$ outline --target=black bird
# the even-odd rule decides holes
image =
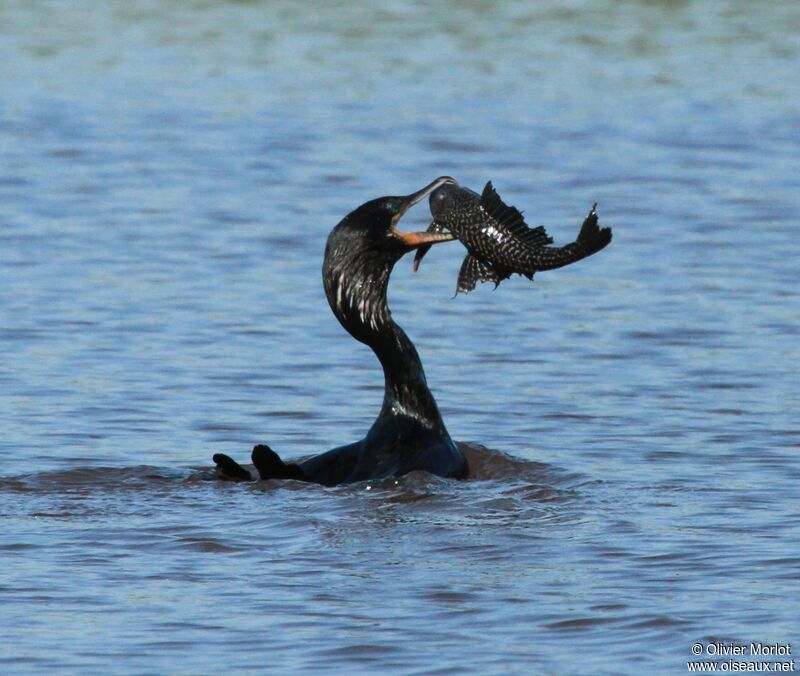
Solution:
[[[393,320],[387,302],[387,289],[392,268],[402,256],[416,248],[454,239],[452,233],[400,232],[396,225],[409,208],[441,186],[456,183],[451,177],[440,177],[424,188],[408,196],[378,198],[365,203],[346,216],[328,236],[322,271],[324,288],[331,309],[344,328],[357,340],[369,346],[375,353],[383,368],[385,379],[384,399],[380,413],[363,440],[325,452],[298,464],[286,464],[267,445],[258,445],[253,449],[252,459],[261,479],[290,478],[328,485],[399,476],[415,470],[424,470],[443,477],[464,478],[468,472],[467,461],[448,434],[433,396],[428,387],[420,358],[410,339]],[[214,459],[221,477],[237,480],[254,480],[249,471],[224,454],[216,454]]]
[[[451,184],[443,185],[430,195],[430,205],[433,221],[427,230],[433,234],[448,231],[456,236],[468,250],[459,273],[456,293],[473,291],[477,282],[493,281],[495,286],[515,272],[531,279],[535,272],[559,268],[593,254],[605,247],[611,241],[611,228],[599,229],[595,203],[584,221],[576,241],[561,247],[551,247],[553,240],[542,226],[531,228],[525,223],[522,214],[515,208],[504,203],[489,181],[480,195],[467,188]],[[424,246],[417,251],[414,263],[415,271],[430,246]]]

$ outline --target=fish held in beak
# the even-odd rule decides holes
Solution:
[[[535,272],[562,267],[600,251],[612,240],[611,228],[599,228],[595,205],[586,217],[576,240],[562,247],[548,246],[554,242],[542,226],[531,228],[526,224],[520,211],[504,203],[489,181],[480,195],[465,187],[444,183],[431,192],[430,207],[433,220],[427,231],[430,237],[448,234],[459,239],[468,250],[458,277],[457,293],[473,291],[477,282],[493,281],[496,286],[515,272],[531,279]],[[412,269],[418,270],[420,262],[431,246],[418,247]]]
[[[429,230],[422,232],[408,232],[400,231],[397,226],[400,220],[409,209],[427,196],[444,186],[458,186],[458,182],[450,176],[441,176],[420,190],[407,196],[400,201],[397,211],[391,221],[391,234],[411,249],[422,247],[429,249],[432,244],[455,240],[454,235],[442,231],[438,232]]]

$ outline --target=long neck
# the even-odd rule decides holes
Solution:
[[[342,325],[353,337],[369,346],[375,353],[383,368],[385,380],[384,400],[380,416],[404,415],[415,419],[425,426],[434,429],[443,427],[443,423],[433,395],[428,388],[421,360],[413,344],[401,327],[393,321],[387,302],[386,295],[391,268],[353,265],[343,275],[344,270],[331,270],[331,274],[325,276],[326,294],[332,309]]]
[[[384,398],[381,415],[405,415],[415,418],[425,425],[433,428],[442,426],[442,420],[433,396],[428,387],[422,364],[415,347],[402,328],[392,320],[387,306],[390,321],[381,327],[380,333],[376,334],[376,340],[366,343],[373,349],[384,370],[385,384]]]

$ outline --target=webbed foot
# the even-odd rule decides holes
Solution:
[[[261,480],[272,479],[286,479],[307,480],[300,466],[294,463],[284,463],[278,455],[267,445],[259,444],[254,447],[252,454],[252,461],[259,473]]]
[[[225,480],[237,481],[253,481],[254,479],[248,470],[244,468],[231,458],[225,454],[219,453],[213,456],[213,460],[216,465],[217,473],[218,477]]]

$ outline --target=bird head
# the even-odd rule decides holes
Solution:
[[[352,334],[360,326],[374,327],[386,318],[380,314],[385,311],[387,318],[386,293],[389,276],[395,263],[405,254],[419,247],[452,240],[453,236],[447,233],[405,232],[398,229],[398,222],[410,208],[441,186],[458,183],[450,177],[440,177],[417,192],[404,196],[388,196],[370,200],[350,213],[333,229],[328,238],[323,266],[323,281],[329,304],[339,320]]]

